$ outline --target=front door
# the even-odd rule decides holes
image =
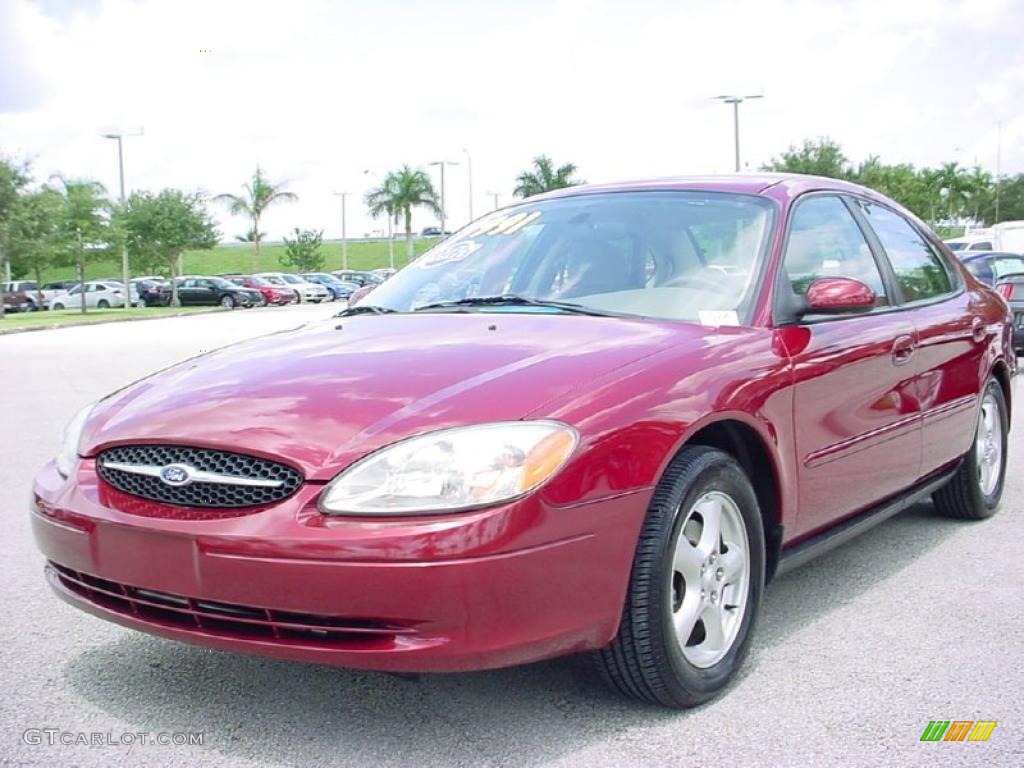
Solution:
[[[899,491],[917,476],[921,461],[922,443],[914,361],[918,335],[910,314],[893,308],[892,284],[883,279],[877,258],[844,200],[835,195],[813,194],[800,199],[791,212],[780,289],[803,295],[814,278],[830,276],[854,277],[873,289],[877,297],[875,309],[861,315],[807,316],[785,334],[794,370],[794,423],[799,494],[799,510],[794,535],[810,534]]]

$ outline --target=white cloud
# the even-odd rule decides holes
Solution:
[[[300,195],[300,203],[276,209],[265,224],[273,238],[296,226],[322,227],[336,237],[341,224],[334,190],[350,191],[349,232],[360,234],[372,228],[357,200],[372,180],[362,172],[446,158],[463,162],[447,176],[450,218],[458,225],[468,215],[464,147],[472,151],[476,213],[489,207],[488,189],[509,194],[516,174],[541,152],[577,164],[588,181],[693,172],[727,172],[732,166],[731,111],[709,98],[721,92],[764,92],[767,98],[741,106],[742,153],[752,169],[802,138],[831,134],[854,159],[877,153],[886,160],[929,164],[955,158],[960,146],[994,170],[996,122],[1003,121],[1003,172],[1023,171],[1024,84],[1014,37],[1024,15],[1015,3],[992,0],[823,2],[737,1],[710,3],[640,0],[627,4],[598,0],[504,3],[294,0],[288,3],[182,0],[101,0],[85,12],[65,13],[24,0],[15,0],[0,12],[0,44],[16,50],[14,82],[32,84],[15,99],[0,99],[2,151],[34,157],[38,177],[57,170],[99,179],[115,190],[116,158],[113,144],[97,137],[101,127],[144,125],[145,136],[124,141],[129,187],[153,189],[168,185],[216,192],[237,190],[257,163]],[[228,237],[247,227],[216,209]],[[420,214],[417,228],[431,222]]]

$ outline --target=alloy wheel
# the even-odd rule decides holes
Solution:
[[[1001,411],[994,395],[990,392],[986,392],[980,410],[975,447],[979,489],[987,497],[994,493],[1000,481],[1003,458],[1003,432]]]
[[[708,668],[719,662],[728,653],[736,639],[746,611],[749,592],[749,544],[743,517],[735,501],[728,495],[719,491],[709,491],[701,496],[687,512],[678,530],[672,560],[670,592],[673,630],[684,657],[697,668]]]

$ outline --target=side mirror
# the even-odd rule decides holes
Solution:
[[[806,302],[803,314],[837,314],[867,311],[875,307],[876,296],[873,290],[866,284],[856,279],[845,277],[823,277],[814,280],[808,287],[805,298]]]

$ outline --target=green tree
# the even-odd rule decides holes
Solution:
[[[22,194],[13,207],[7,238],[7,253],[15,275],[33,274],[37,285],[42,285],[42,273],[51,266],[59,262],[63,251],[60,237],[63,212],[63,201],[59,193],[46,187],[38,190]]]
[[[1024,173],[1009,177],[1002,178],[998,185],[998,216],[996,210],[996,189],[994,184],[992,194],[986,198],[981,209],[981,219],[989,224],[998,222],[1024,220]]]
[[[321,248],[323,231],[294,228],[292,238],[284,237],[285,251],[279,258],[280,263],[286,268],[291,268],[298,272],[318,272],[323,270],[325,261]]]
[[[7,250],[9,229],[14,210],[22,191],[29,181],[29,174],[27,166],[18,164],[0,157],[0,279],[6,279]],[[0,319],[4,313],[4,304],[0,298]]]
[[[440,214],[438,198],[429,175],[422,170],[405,165],[401,169],[388,173],[379,187],[370,190],[365,197],[365,202],[374,218],[384,215],[393,217],[397,224],[401,217],[404,223],[407,263],[412,261],[413,255],[412,226],[412,208],[423,207]]]
[[[199,194],[189,194],[177,189],[165,189],[155,195],[148,192],[134,192],[119,213],[118,224],[124,234],[127,249],[131,257],[144,268],[165,268],[171,276],[172,294],[171,301],[174,306],[178,304],[176,277],[180,258],[186,250],[212,249],[217,244],[218,234],[211,218],[203,205]]]
[[[558,189],[584,184],[584,180],[579,180],[572,178],[577,171],[576,165],[568,163],[555,168],[552,160],[546,154],[534,158],[532,168],[519,174],[516,180],[516,186],[513,192],[514,196],[523,198]]]
[[[109,256],[112,236],[110,217],[111,207],[105,196],[106,192],[102,184],[88,180],[72,180],[62,177],[56,177],[60,184],[55,190],[61,197],[61,216],[56,232],[56,263],[75,265],[79,283],[85,284],[85,264]],[[87,311],[84,296],[80,307],[83,314]]]
[[[827,137],[820,137],[813,140],[805,140],[800,147],[792,146],[778,158],[774,158],[761,169],[768,171],[806,174],[841,179],[847,179],[853,174],[839,144]]]
[[[252,272],[259,271],[260,245],[264,235],[260,230],[260,222],[267,208],[276,203],[298,200],[296,194],[282,190],[283,184],[274,185],[265,178],[261,169],[257,166],[251,180],[244,185],[245,195],[226,193],[218,195],[213,199],[228,203],[230,212],[235,215],[243,215],[249,218],[252,224],[250,233],[254,244],[252,259]]]

